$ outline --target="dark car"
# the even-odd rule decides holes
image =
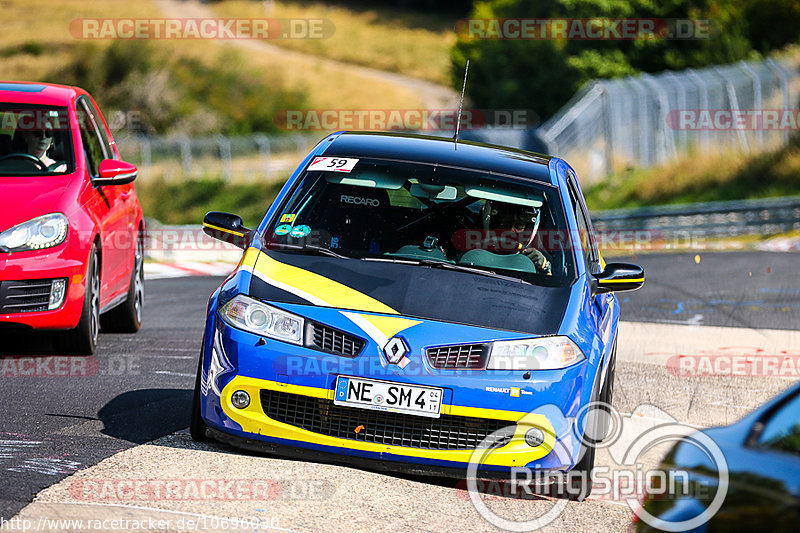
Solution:
[[[672,531],[756,531],[791,532],[800,531],[800,382],[732,425],[704,430],[701,433],[712,439],[724,456],[728,476],[725,484],[724,468],[718,468],[703,446],[690,436],[688,440],[677,445],[667,455],[662,465],[663,470],[680,470],[688,473],[688,483],[676,488],[675,493],[682,496],[648,497],[643,509],[657,520],[640,515],[637,531],[652,531],[669,528],[669,524],[691,520],[699,516],[708,509],[718,490],[727,484],[727,490],[720,508],[701,524],[683,529],[668,529]]]

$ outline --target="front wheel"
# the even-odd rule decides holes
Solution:
[[[190,434],[193,440],[199,442],[206,442],[210,440],[206,434],[207,426],[202,418],[201,411],[201,390],[202,368],[202,356],[201,356],[198,367],[192,405],[190,425]]]
[[[586,422],[584,437],[584,442],[581,448],[581,455],[578,462],[569,474],[570,489],[567,496],[573,500],[583,501],[591,494],[593,481],[593,473],[597,446],[605,439],[609,437],[611,413],[613,397],[617,342],[615,337],[608,364],[606,379],[598,398],[599,404],[595,411],[601,411],[608,414],[600,417],[594,416]]]
[[[100,326],[100,278],[99,255],[94,244],[91,250],[87,267],[84,301],[80,320],[77,326],[71,330],[65,331],[57,335],[56,340],[60,352],[69,354],[86,355],[92,355],[96,348]]]

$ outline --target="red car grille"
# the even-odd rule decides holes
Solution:
[[[7,314],[13,313],[28,312],[46,311],[49,303],[52,279],[39,279],[36,280],[4,281],[0,282],[0,313]]]

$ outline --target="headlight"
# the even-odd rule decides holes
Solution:
[[[512,341],[497,341],[492,344],[487,370],[536,370],[559,369],[569,366],[585,358],[584,353],[566,336],[554,336]]]
[[[224,305],[221,310],[221,317],[232,326],[244,330],[267,337],[296,344],[303,344],[303,334],[304,318],[281,310],[240,294],[235,297]]]
[[[62,243],[66,239],[68,226],[67,218],[62,213],[51,213],[19,224],[0,233],[0,247],[5,248],[4,251],[15,252],[20,251],[35,250],[52,247]]]

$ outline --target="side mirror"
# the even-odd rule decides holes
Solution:
[[[603,293],[619,291],[629,291],[639,289],[644,283],[645,278],[644,271],[640,266],[631,264],[621,263],[611,263],[606,265],[605,269],[601,272],[594,275],[592,283],[596,293]]]
[[[99,166],[99,176],[93,179],[94,185],[102,186],[113,185],[121,185],[133,182],[137,176],[138,170],[135,165],[123,161],[108,159],[104,159]]]
[[[233,244],[243,249],[247,248],[249,241],[251,230],[245,227],[240,216],[233,214],[218,212],[208,212],[205,216],[203,222],[203,231],[208,235],[216,239]]]

